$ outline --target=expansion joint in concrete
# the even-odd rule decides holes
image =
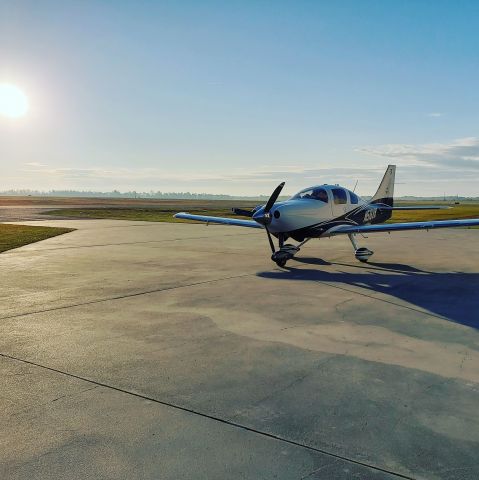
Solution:
[[[252,276],[253,274],[246,273],[238,275],[208,280],[173,286],[166,287],[138,292],[115,296],[96,299],[88,301],[65,305],[39,310],[0,317],[0,320],[4,320],[26,316],[44,313],[89,305],[130,298],[156,293],[206,284],[214,283],[234,279]]]
[[[61,370],[7,354],[0,353],[0,357],[26,364],[89,383],[93,385],[145,400],[180,411],[207,419],[249,432],[254,434],[315,452],[356,465],[387,474],[397,478],[409,480],[417,480],[413,477],[389,470],[376,465],[370,464],[309,445],[289,439],[235,422],[169,402],[163,401],[153,397],[136,392],[121,388]]]

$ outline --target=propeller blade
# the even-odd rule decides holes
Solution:
[[[286,182],[282,182],[282,183],[278,185],[270,197],[264,209],[264,214],[268,214],[274,204],[279,196]]]

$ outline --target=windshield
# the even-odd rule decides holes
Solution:
[[[323,188],[310,188],[312,189],[305,190],[298,193],[291,198],[294,199],[312,199],[321,201],[325,203],[328,203],[328,196],[327,191]]]

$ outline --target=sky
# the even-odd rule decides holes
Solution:
[[[0,0],[0,83],[16,84],[27,95],[30,107],[26,116],[16,119],[0,118],[0,190],[27,188],[39,190],[62,189],[89,190],[183,191],[247,195],[269,194],[279,182],[286,181],[285,195],[314,184],[337,183],[351,189],[357,181],[359,194],[373,194],[388,163],[397,164],[396,195],[479,195],[479,1],[378,0],[344,1],[299,0],[165,1],[48,1]]]

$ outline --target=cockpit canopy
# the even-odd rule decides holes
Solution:
[[[325,203],[331,201],[335,204],[347,204],[348,202],[352,204],[359,204],[359,197],[353,192],[338,186],[331,186],[320,186],[310,187],[301,191],[294,195],[291,199],[309,199],[321,201]]]
[[[311,199],[318,200],[322,201],[326,203],[328,202],[328,195],[327,191],[323,188],[319,187],[312,187],[301,191],[292,197],[292,199]]]

